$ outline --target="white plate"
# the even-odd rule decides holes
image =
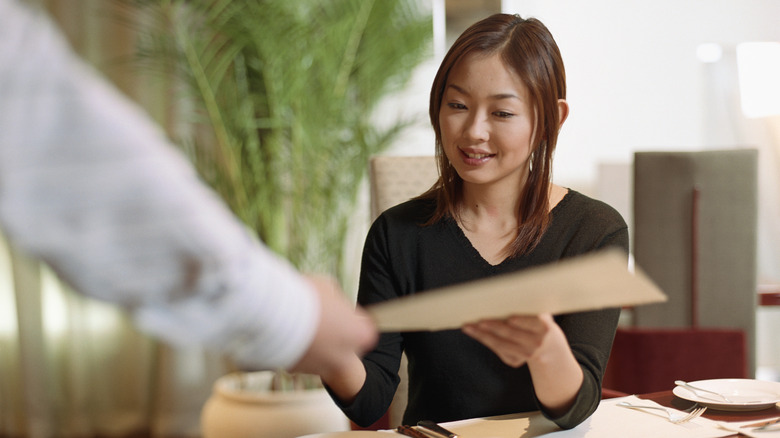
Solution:
[[[780,382],[776,382],[747,379],[712,379],[688,382],[690,385],[725,395],[732,403],[717,399],[717,395],[694,391],[685,387],[677,386],[673,389],[673,394],[684,399],[702,404],[714,409],[733,411],[751,411],[767,409],[780,402]]]

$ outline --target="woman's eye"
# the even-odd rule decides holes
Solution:
[[[513,116],[514,114],[504,111],[498,111],[494,113],[497,117],[502,118],[509,118]]]
[[[466,109],[465,105],[464,105],[460,103],[449,103],[446,105],[450,108],[460,110]]]

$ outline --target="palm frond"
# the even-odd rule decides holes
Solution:
[[[430,52],[431,19],[416,0],[119,0],[131,5],[142,15],[147,30],[136,51],[148,69],[169,75],[172,83],[183,91],[181,99],[189,109],[189,135],[179,135],[180,144],[186,145],[203,178],[217,190],[241,219],[267,244],[302,269],[339,274],[346,228],[369,157],[386,149],[408,122],[400,120],[381,130],[371,124],[371,115],[382,98],[407,82],[414,67]]]

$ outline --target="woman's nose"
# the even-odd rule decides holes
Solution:
[[[487,121],[485,117],[478,114],[475,114],[468,118],[463,134],[465,138],[475,142],[482,142],[487,141],[489,134],[489,129]]]

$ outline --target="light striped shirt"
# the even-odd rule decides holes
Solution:
[[[83,62],[68,47],[63,37],[49,19],[14,0],[0,0],[0,226],[14,246],[47,262],[67,282],[84,294],[118,304],[130,312],[142,330],[176,344],[198,344],[225,352],[244,366],[259,369],[291,366],[297,362],[313,338],[318,320],[319,302],[311,286],[286,262],[255,242],[214,193],[201,183],[187,160],[172,146],[158,126],[144,113]]]

